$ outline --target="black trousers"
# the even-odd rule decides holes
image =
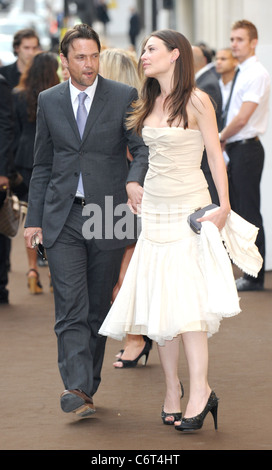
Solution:
[[[0,233],[0,301],[8,301],[8,295],[9,293],[7,287],[8,281],[9,259],[10,243],[10,239],[4,235]],[[0,208],[4,201],[6,196],[6,192],[0,192]]]
[[[55,303],[55,331],[58,343],[58,363],[61,376],[66,389],[81,389],[90,397],[96,392],[101,380],[101,370],[103,362],[106,338],[98,335],[98,331],[110,308],[112,290],[118,279],[124,248],[103,251],[99,250],[94,239],[86,240],[82,234],[82,224],[87,218],[82,216],[82,206],[74,204],[63,229],[53,246],[46,250],[53,284]]]
[[[228,171],[230,198],[231,208],[242,217],[259,228],[256,244],[264,261],[263,266],[256,279],[248,275],[244,275],[244,277],[254,282],[263,283],[265,272],[265,236],[262,217],[260,209],[261,202],[260,189],[261,178],[264,164],[264,148],[259,140],[253,140],[243,143],[232,143],[228,144],[226,149],[230,160],[229,162]]]

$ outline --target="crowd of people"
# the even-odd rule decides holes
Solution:
[[[67,31],[60,42],[60,55],[39,51],[39,39],[33,30],[19,31],[14,37],[15,63],[0,69],[0,131],[4,144],[0,151],[0,206],[5,199],[12,172],[23,178],[19,195],[28,205],[25,227],[25,240],[29,267],[27,275],[29,294],[41,294],[43,290],[39,277],[36,246],[39,242],[46,250],[55,302],[55,332],[57,337],[59,370],[65,388],[60,398],[62,411],[86,418],[96,412],[93,397],[99,387],[107,336],[126,341],[113,364],[115,368],[134,368],[142,357],[146,362],[155,341],[165,378],[166,392],[161,415],[163,424],[174,425],[178,431],[192,431],[201,428],[207,414],[211,412],[217,429],[218,398],[208,382],[208,337],[217,332],[222,319],[240,313],[238,291],[264,290],[265,270],[265,240],[260,205],[260,183],[264,159],[264,150],[260,140],[267,127],[270,76],[257,58],[258,31],[251,22],[242,19],[231,27],[231,46],[214,52],[204,44],[193,45],[179,32],[171,30],[154,31],[144,41],[139,59],[129,50],[103,47],[95,30],[86,24],[76,25]],[[255,238],[248,240],[247,256],[242,255],[245,275],[235,281],[230,261],[219,234],[227,246],[234,227],[237,233],[245,224],[255,228]],[[8,303],[8,264],[11,241],[0,233],[0,302]],[[185,394],[178,374],[180,341],[188,362],[190,385],[188,401],[182,417],[180,399]],[[202,227],[200,237],[190,227],[186,220],[196,209],[212,204],[219,206],[200,217]],[[247,269],[246,257],[252,257],[257,264]],[[217,289],[212,290],[211,285],[216,279]]]

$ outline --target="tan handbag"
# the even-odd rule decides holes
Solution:
[[[18,232],[21,223],[27,211],[27,203],[19,201],[18,197],[12,193],[8,189],[6,197],[0,210],[0,233],[6,236],[11,238],[16,236]]]

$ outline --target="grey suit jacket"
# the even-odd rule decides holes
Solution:
[[[222,96],[220,87],[218,79],[213,69],[210,69],[203,73],[196,81],[197,87],[204,91],[209,95],[213,105],[215,109],[218,130],[221,130],[222,114]],[[213,181],[208,163],[207,157],[206,150],[204,150],[202,160],[201,167],[207,179],[211,196],[213,202],[219,205],[219,201],[215,185]]]
[[[210,97],[215,108],[217,123],[219,132],[221,130],[222,110],[222,96],[218,78],[213,70],[208,70],[202,74],[196,81],[197,87],[206,92]]]
[[[38,100],[37,125],[34,153],[34,165],[29,194],[29,205],[25,226],[42,227],[45,248],[52,246],[60,233],[71,209],[76,192],[80,171],[82,175],[86,204],[96,204],[101,208],[103,223],[105,219],[105,196],[109,196],[114,208],[119,204],[125,204],[127,200],[126,187],[126,182],[135,181],[143,185],[148,163],[148,149],[141,138],[132,131],[127,131],[125,124],[125,118],[131,104],[137,97],[137,93],[135,89],[123,84],[102,78],[98,75],[98,84],[81,141],[71,102],[69,85],[68,81],[60,84],[41,93]],[[119,240],[113,233],[113,239],[95,239],[100,249],[110,249],[124,246],[132,242],[131,240]],[[134,159],[128,174],[127,153],[127,145]]]

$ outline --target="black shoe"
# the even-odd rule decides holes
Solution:
[[[93,402],[92,398],[86,395],[83,391],[77,389],[75,390],[66,390],[61,394],[60,401],[61,407],[64,412],[68,413],[73,412],[79,417],[88,417],[96,412]]]
[[[181,421],[182,415],[182,413],[181,412],[167,413],[164,411],[164,408],[162,408],[161,416],[163,423],[163,424],[168,425],[175,425],[173,424],[177,421]],[[174,418],[170,420],[166,418]]]
[[[163,424],[168,425],[175,425],[173,424],[177,421],[180,421],[182,417],[182,413],[180,412],[176,412],[168,413],[164,411],[164,407],[162,407],[161,417],[163,422]],[[180,382],[181,390],[181,400],[184,396],[184,390],[182,382]],[[166,418],[170,418],[172,417],[174,418],[170,420]]]
[[[180,425],[176,425],[175,428],[176,430],[188,432],[197,430],[202,428],[204,420],[208,412],[211,412],[214,420],[214,426],[217,430],[217,417],[218,403],[218,399],[213,391],[212,391],[209,398],[207,403],[203,411],[198,415],[194,417],[190,418],[182,418]]]
[[[240,277],[240,278],[236,280],[236,286],[238,291],[260,291],[264,290],[264,286],[263,283],[256,282],[242,277]]]
[[[138,357],[133,360],[126,360],[121,358],[118,358],[117,362],[121,362],[122,363],[122,367],[116,367],[116,369],[131,368],[133,368],[137,366],[139,360],[142,358],[143,364],[144,366],[145,364],[146,366],[149,355],[149,353],[152,348],[152,341],[148,338],[145,337],[145,345],[142,351],[138,356]]]

